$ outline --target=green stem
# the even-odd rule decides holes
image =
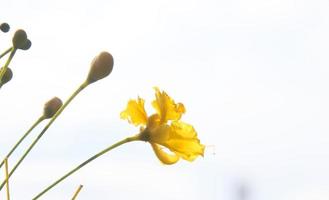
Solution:
[[[5,52],[4,52],[0,55],[0,59],[11,51],[13,47],[8,48]]]
[[[34,200],[38,199],[40,197],[52,188],[65,179],[81,168],[97,158],[102,155],[119,146],[126,143],[139,140],[139,136],[137,135],[138,136],[129,137],[116,143],[105,149],[96,154],[85,161],[67,173],[56,181],[41,192],[36,196],[32,199]]]
[[[8,173],[8,158],[5,158],[4,163],[5,161],[5,169],[6,181],[5,179],[6,183],[7,188],[6,186],[6,188],[7,200],[10,200],[10,193],[9,186],[9,182],[8,178],[9,180]]]
[[[11,52],[5,64],[0,72],[0,85],[2,85],[2,78],[4,75],[11,61],[15,54],[17,49],[15,48],[11,48]]]
[[[35,127],[45,119],[44,116],[41,116],[30,128],[19,140],[13,147],[10,151],[6,156],[6,158],[9,158],[11,155],[21,143],[29,134]],[[4,159],[0,164],[0,169],[3,165],[4,163]]]
[[[75,200],[80,192],[83,186],[84,185],[80,185],[74,194],[71,200]]]
[[[40,139],[51,125],[62,112],[71,101],[89,84],[85,81],[84,83],[79,86],[79,87],[69,98],[56,113],[51,119],[49,122],[37,137],[28,148],[24,153],[23,155],[16,164],[9,174],[9,178],[10,178],[17,168],[22,162],[35,145]],[[0,186],[0,192],[3,187],[4,187],[5,183],[5,181],[3,181]]]

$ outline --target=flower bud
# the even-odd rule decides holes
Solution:
[[[61,107],[63,103],[62,103],[61,99],[57,98],[59,97],[54,97],[45,104],[44,107],[43,117],[46,119],[52,118]]]
[[[113,68],[113,58],[111,54],[107,52],[101,52],[99,55],[94,58],[91,64],[91,66],[87,79],[87,81],[89,84],[97,81],[109,75],[111,72]]]
[[[1,23],[0,28],[1,31],[5,33],[9,31],[10,29],[10,27],[8,23]]]
[[[7,68],[6,71],[3,76],[1,81],[1,85],[3,85],[10,81],[12,79],[13,75],[12,70],[9,68]],[[1,72],[4,68],[2,67],[0,70]]]
[[[24,45],[19,48],[22,50],[28,50],[31,46],[32,44],[30,40],[28,38],[27,40],[24,44]]]
[[[28,39],[27,40],[27,35],[25,31],[21,29],[20,29],[16,31],[14,35],[12,40],[13,46],[13,47],[17,49],[21,49],[23,46],[24,48],[24,46]]]

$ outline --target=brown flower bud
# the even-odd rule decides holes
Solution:
[[[13,47],[17,49],[21,49],[24,46],[28,39],[27,40],[27,35],[25,31],[21,29],[20,29],[16,31],[14,35],[12,40],[13,46]]]
[[[9,31],[10,29],[10,27],[8,23],[1,23],[0,28],[1,31],[5,33]]]
[[[3,85],[10,81],[12,79],[13,75],[12,70],[9,68],[7,68],[6,71],[3,76],[1,81],[1,85]],[[3,66],[0,70],[1,71],[3,70]]]
[[[30,40],[28,38],[27,40],[24,44],[24,45],[19,48],[22,50],[28,50],[31,46],[32,44]]]
[[[113,58],[111,54],[107,52],[101,52],[99,55],[94,58],[91,64],[91,66],[87,79],[87,81],[89,84],[97,81],[109,75],[111,72],[113,68]]]
[[[46,103],[44,106],[43,118],[44,117],[46,119],[52,118],[61,107],[63,103],[62,103],[61,99],[57,98],[59,97],[55,97],[53,98],[47,102]]]

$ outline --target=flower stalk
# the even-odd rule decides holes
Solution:
[[[86,81],[85,82],[78,87],[78,88],[69,98],[63,105],[56,113],[51,119],[41,132],[24,153],[22,156],[10,172],[9,175],[9,179],[15,171],[36,144],[41,138],[48,129],[57,118],[72,100],[88,85]],[[5,184],[5,182],[1,182],[3,183],[0,186],[0,190],[2,190],[2,189]]]
[[[36,144],[52,124],[67,106],[80,92],[90,84],[95,82],[104,78],[110,74],[113,68],[113,58],[111,54],[107,52],[102,52],[97,56],[95,57],[91,64],[91,67],[88,75],[86,79],[78,88],[67,100],[62,106],[60,106],[58,110],[54,111],[59,103],[61,104],[61,100],[54,98],[50,104],[46,103],[46,107],[49,106],[49,109],[44,109],[44,117],[47,118],[51,117],[51,119],[34,141],[31,144],[10,172],[9,179],[11,176]],[[25,45],[28,40],[25,31],[21,30],[17,30],[15,34],[13,40],[13,48],[12,52],[21,47]],[[3,181],[0,186],[0,191],[5,186],[5,181]],[[1,78],[0,80],[0,86],[1,84]],[[6,70],[2,70],[2,72]]]
[[[75,192],[72,198],[72,200],[75,200],[80,192],[83,186],[84,185],[80,185],[76,191]]]
[[[0,59],[10,52],[11,52],[11,51],[13,47],[11,47],[9,48],[1,54],[0,55]]]
[[[5,161],[8,157],[9,158],[12,154],[25,138],[29,135],[31,131],[45,119],[42,115],[39,119],[34,122],[34,123],[28,130],[18,141],[9,152],[6,156],[6,159],[5,158],[0,164],[0,168],[4,165]]]
[[[45,103],[44,108],[44,110],[42,116],[38,118],[38,120],[34,122],[34,123],[29,129],[18,141],[9,152],[6,156],[6,158],[9,158],[11,155],[21,143],[30,133],[34,128],[40,124],[43,120],[48,119],[49,119],[54,116],[57,111],[59,110],[62,105],[62,101],[57,97],[54,97]],[[3,160],[0,164],[0,168],[3,166],[4,162]]]
[[[7,200],[10,200],[9,184],[9,180],[7,179],[9,179],[8,172],[8,158],[5,158],[4,163],[5,161],[5,168],[6,182],[6,190]]]
[[[85,161],[67,173],[52,184],[50,185],[32,199],[35,200],[39,198],[55,186],[77,171],[92,161],[104,154],[112,150],[113,149],[122,145],[129,142],[141,140],[139,135],[135,135],[137,136],[129,137],[114,144],[96,154]]]

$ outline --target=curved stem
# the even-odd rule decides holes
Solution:
[[[13,47],[11,47],[9,48],[0,55],[0,59],[11,51]]]
[[[11,48],[11,52],[5,64],[0,72],[0,85],[2,85],[2,79],[11,61],[15,54],[17,49],[15,48]]]
[[[22,162],[35,145],[40,139],[51,125],[62,112],[71,101],[89,84],[86,82],[85,82],[78,87],[78,88],[69,98],[56,113],[51,119],[49,122],[37,137],[28,148],[24,153],[23,155],[16,164],[9,174],[9,179],[11,176]],[[3,181],[0,186],[0,190],[2,189],[5,184],[5,181]]]
[[[29,134],[37,125],[45,119],[44,116],[41,116],[30,128],[19,140],[13,147],[10,151],[6,156],[6,158],[9,158],[11,155],[21,143]],[[3,165],[4,163],[4,159],[0,164],[0,169]]]
[[[105,149],[96,154],[85,161],[67,173],[56,181],[41,192],[32,199],[35,200],[36,200],[52,188],[65,179],[81,168],[97,158],[102,155],[119,146],[126,143],[139,140],[139,136],[137,135],[138,136],[129,137],[116,143]]]

